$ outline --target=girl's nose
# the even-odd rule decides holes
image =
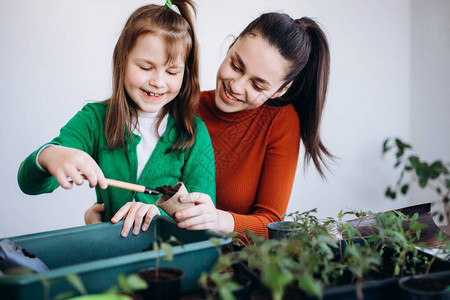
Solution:
[[[149,81],[149,85],[154,87],[156,88],[160,88],[164,87],[164,76],[157,72],[155,72],[152,77],[151,77]]]

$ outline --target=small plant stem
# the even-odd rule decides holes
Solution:
[[[363,281],[361,277],[358,277],[356,284],[356,286],[357,296],[358,300],[364,300],[363,287]]]
[[[433,255],[432,259],[428,265],[424,275],[425,279],[428,280],[430,269],[431,271],[431,267],[434,262],[436,258],[437,254],[436,254],[434,255]]]

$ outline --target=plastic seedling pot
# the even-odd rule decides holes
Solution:
[[[297,227],[296,226],[296,222],[290,221],[282,221],[278,222],[274,222],[267,224],[269,239],[278,239],[289,238],[287,239],[294,238],[301,230],[301,228]]]
[[[182,269],[185,274],[181,283],[181,293],[198,289],[198,280],[202,271],[209,271],[217,260],[219,253],[213,244],[208,240],[212,237],[218,238],[221,245],[229,243],[231,239],[226,239],[219,233],[207,230],[203,231],[191,231],[179,228],[175,222],[168,217],[158,216],[153,219],[148,230],[135,235],[130,232],[125,239],[120,235],[124,221],[115,224],[103,223],[8,238],[37,256],[49,267],[49,271],[41,273],[16,276],[0,275],[0,294],[2,299],[51,299],[61,293],[75,290],[66,279],[67,274],[78,274],[89,293],[102,293],[117,283],[117,275],[134,273],[142,269],[154,267],[156,260],[156,251],[142,251],[157,239],[167,240],[172,236],[176,237],[184,246],[173,246],[174,257],[172,261],[160,260],[160,267],[172,267]],[[43,282],[50,287],[46,291]]]

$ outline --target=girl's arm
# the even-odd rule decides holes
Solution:
[[[34,152],[24,160],[19,168],[18,175],[18,182],[21,190],[25,193],[34,195],[53,192],[60,184],[65,188],[69,188],[73,185],[66,179],[69,177],[77,184],[82,184],[81,176],[77,173],[81,172],[85,174],[92,186],[98,183],[102,188],[106,188],[107,185],[103,175],[92,157],[99,142],[99,135],[103,133],[103,118],[107,107],[98,103],[92,103],[84,106],[60,131],[60,135],[51,142],[52,145],[42,150],[39,155],[39,163],[44,169],[38,166],[36,157],[40,149]]]
[[[87,179],[91,188],[95,187],[98,183],[102,189],[108,188],[103,173],[98,165],[90,155],[83,151],[67,147],[57,145],[53,145],[44,149],[40,154],[38,158],[38,162],[40,166],[54,176],[58,182],[63,188],[68,189],[72,188],[73,184],[82,185],[85,179]],[[80,173],[81,173],[85,176],[83,177]]]

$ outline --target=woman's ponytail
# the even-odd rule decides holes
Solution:
[[[330,67],[330,54],[327,40],[325,35],[316,22],[309,18],[305,17],[295,20],[286,14],[280,13],[267,13],[252,21],[237,38],[243,37],[250,33],[259,34],[267,40],[269,44],[277,49],[283,58],[290,63],[290,69],[284,78],[285,82],[280,90],[289,84],[291,84],[286,93],[282,96],[267,103],[275,105],[293,104],[299,116],[301,138],[305,147],[305,162],[307,166],[311,159],[320,175],[324,177],[323,165],[326,167],[325,157],[333,158],[332,154],[325,148],[320,137],[320,127],[322,112],[324,107]]]
[[[322,165],[326,165],[324,156],[333,157],[323,144],[320,137],[320,128],[321,118],[325,102],[329,76],[330,64],[330,56],[328,44],[326,37],[324,33],[315,21],[304,16],[303,18],[295,20],[295,24],[304,31],[309,40],[310,48],[308,59],[305,65],[294,79],[291,87],[285,97],[290,98],[299,115],[301,135],[305,149],[305,160],[307,164],[312,160],[320,175],[324,176]]]

